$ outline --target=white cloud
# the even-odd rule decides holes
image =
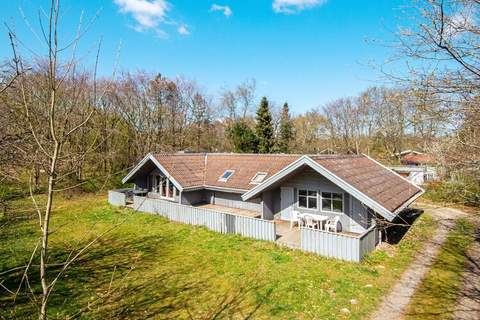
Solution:
[[[113,0],[119,7],[121,12],[125,14],[131,14],[137,24],[134,28],[137,31],[154,30],[158,34],[165,33],[158,26],[165,21],[167,13],[170,9],[171,5],[165,0]]]
[[[183,24],[181,24],[179,25],[177,30],[179,34],[183,35],[187,36],[185,35],[190,35],[190,32],[187,25]]]
[[[219,11],[223,13],[227,18],[231,16],[233,12],[229,6],[224,6],[216,4],[213,4],[210,9],[212,11]]]
[[[274,0],[272,5],[273,9],[276,13],[284,13],[289,14],[298,12],[307,9],[322,5],[328,1],[326,0]]]

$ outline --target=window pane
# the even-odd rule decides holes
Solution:
[[[232,174],[232,172],[231,171],[228,171],[224,172],[224,173],[221,178],[224,179],[228,179]]]
[[[299,190],[299,195],[302,196],[306,196],[307,195],[307,191],[305,190]]]
[[[315,196],[316,198],[317,192],[315,191],[308,191],[308,195],[311,196]]]
[[[333,203],[333,211],[336,212],[343,212],[343,202],[340,200],[334,200]]]
[[[342,194],[338,193],[333,193],[332,195],[334,200],[342,200]]]
[[[257,173],[252,181],[252,182],[257,183],[261,183],[263,181],[267,174],[265,173]]]
[[[299,207],[301,207],[306,208],[307,206],[307,202],[306,197],[302,196],[299,196],[298,203]]]
[[[313,208],[316,209],[317,207],[317,199],[312,197],[309,197],[308,200],[308,206],[309,208]]]
[[[322,198],[325,198],[330,199],[331,197],[331,193],[326,192],[322,192]]]
[[[329,211],[333,210],[331,209],[332,201],[329,199],[322,199],[322,210]]]

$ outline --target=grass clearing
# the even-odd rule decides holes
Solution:
[[[393,256],[381,250],[376,251],[360,264],[339,261],[276,246],[272,243],[248,239],[233,235],[218,234],[202,228],[170,222],[160,217],[112,207],[106,203],[105,196],[88,195],[67,199],[57,198],[52,224],[51,246],[49,264],[61,263],[71,250],[77,250],[113,225],[120,224],[100,239],[62,278],[51,297],[49,316],[53,318],[80,317],[86,319],[109,318],[182,318],[208,319],[213,318],[244,318],[250,315],[257,319],[303,319],[307,318],[338,319],[362,319],[371,313],[411,261],[414,255],[435,231],[435,221],[427,215],[420,217],[397,247]],[[13,268],[25,265],[40,233],[29,199],[11,203],[19,211],[0,220],[0,282],[11,290],[16,290],[22,271],[4,273]],[[24,287],[15,304],[10,294],[0,288],[0,318],[36,318],[36,305]],[[39,292],[38,268],[34,267],[28,275],[34,291]],[[350,310],[349,314],[342,313],[342,307]],[[51,267],[51,276],[59,267]]]
[[[475,236],[475,229],[473,224],[465,219],[461,219],[450,233],[442,247],[440,252],[431,268],[422,283],[417,289],[411,301],[405,319],[450,319],[454,311],[455,304],[458,298],[462,284],[462,274],[465,268],[466,258],[466,253]]]

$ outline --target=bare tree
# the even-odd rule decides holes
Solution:
[[[45,203],[38,201],[31,188],[31,197],[37,212],[41,236],[31,256],[40,251],[40,264],[39,269],[42,292],[40,306],[39,319],[46,319],[49,298],[58,280],[69,267],[91,244],[77,251],[72,251],[58,273],[51,278],[47,273],[48,268],[50,225],[55,199],[55,194],[75,186],[68,185],[72,175],[78,174],[86,155],[97,145],[98,135],[89,136],[84,129],[95,113],[98,97],[96,83],[96,71],[89,73],[80,70],[76,54],[77,46],[85,31],[90,27],[89,23],[84,29],[80,23],[77,32],[73,39],[61,45],[59,36],[60,0],[52,0],[46,24],[42,20],[42,34],[47,50],[45,56],[34,54],[31,65],[27,65],[27,61],[21,54],[20,45],[26,46],[9,27],[15,74],[15,89],[11,94],[8,103],[17,117],[17,125],[28,133],[26,142],[19,145],[19,151],[29,155],[28,151],[34,150],[33,156],[25,157],[37,172],[39,167],[44,169],[47,182],[45,196]],[[95,60],[95,70],[99,58],[98,51]],[[27,276],[28,265],[23,276]]]

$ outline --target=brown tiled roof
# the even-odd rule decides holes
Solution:
[[[158,161],[173,178],[184,188],[204,185],[205,154],[182,154],[178,153],[176,154],[156,154],[155,157]]]
[[[248,190],[257,185],[249,183],[257,172],[265,172],[267,175],[264,180],[274,174],[299,158],[301,156],[295,155],[271,155],[249,154],[206,154],[204,153],[192,154],[187,153],[183,154],[178,153],[174,154],[156,154],[155,157],[159,162],[184,188],[188,188],[206,185],[218,187]],[[218,181],[220,176],[227,170],[233,170],[236,172],[225,182]]]
[[[422,190],[403,179],[393,172],[365,156],[340,156],[327,158],[323,156],[311,156],[311,158],[331,172],[364,194],[378,203],[391,212],[393,212],[416,194]]]
[[[300,155],[256,154],[186,154],[158,154],[154,156],[159,162],[175,179],[184,188],[207,186],[238,189],[248,191],[257,185],[249,183],[257,172],[267,172],[265,180],[301,157]],[[391,212],[393,212],[412,197],[422,190],[406,181],[390,170],[365,156],[359,155],[311,155],[309,157],[341,179]],[[220,176],[227,170],[235,170],[234,174],[225,182],[218,181]]]
[[[275,155],[247,154],[207,154],[205,185],[248,190],[256,186],[255,184],[250,184],[251,180],[257,172],[263,172],[267,173],[265,180],[299,158],[301,156],[295,155]],[[227,182],[222,182],[218,181],[219,177],[223,174],[225,170],[234,170],[235,172]]]
[[[411,164],[416,165],[428,164],[432,164],[435,162],[434,161],[433,157],[429,154],[407,154],[402,157],[401,162],[402,164],[409,165]]]

